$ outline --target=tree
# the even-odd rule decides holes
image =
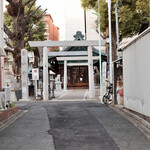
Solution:
[[[45,38],[44,34],[45,30],[45,25],[41,20],[46,11],[46,10],[43,11],[39,8],[42,6],[40,6],[36,8],[35,5],[36,0],[6,0],[9,4],[6,6],[7,10],[8,11],[4,13],[5,22],[4,27],[4,31],[7,35],[9,39],[10,42],[6,41],[6,43],[8,46],[13,48],[13,50],[9,50],[9,52],[11,52],[14,59],[14,67],[15,65],[14,73],[18,74],[20,73],[21,63],[21,49],[25,48],[25,47],[29,49],[28,42],[30,40],[44,40]]]
[[[144,23],[148,23],[150,21],[149,18],[149,13],[150,15],[149,8],[149,0],[122,0],[123,5],[120,7],[119,12],[119,20],[120,32],[120,36],[125,37],[131,37],[139,32],[141,24]]]
[[[122,0],[122,4],[123,5],[119,4],[119,33],[120,39],[124,38],[125,37],[131,37],[139,32],[140,27],[142,23],[149,22],[149,6],[148,4],[149,0]],[[101,23],[101,33],[102,31],[104,35],[107,35],[108,23],[108,6],[106,2],[106,0],[100,0],[100,5]],[[111,25],[112,23],[112,60],[115,60],[116,58],[116,29],[115,12],[115,8],[116,0],[111,0],[112,6],[112,17],[111,15],[112,20]],[[97,13],[98,11],[98,0],[81,0],[82,7],[86,9],[94,9]],[[119,1],[121,0],[117,0]]]

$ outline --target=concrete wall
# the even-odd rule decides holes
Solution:
[[[123,49],[123,68],[124,86],[124,103],[125,107],[150,117],[150,28],[140,35]]]

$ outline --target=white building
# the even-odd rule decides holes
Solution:
[[[74,40],[73,35],[75,35],[77,31],[81,31],[82,33],[86,38],[86,40],[98,40],[99,38],[99,36],[97,32],[96,31],[96,26],[95,21],[97,17],[96,15],[89,11],[84,11],[84,10],[81,6],[81,1],[79,0],[65,0],[65,39],[68,40]]]
[[[150,74],[150,46],[149,42],[150,38],[150,28],[149,28],[142,33],[136,38],[123,48],[123,69],[124,89],[124,106],[127,108],[137,112],[146,116],[150,117],[150,86],[149,88],[150,82],[150,78],[149,80]]]
[[[84,9],[81,8],[81,4],[80,0],[65,0],[65,36],[66,40],[74,40],[73,35],[75,35],[76,31],[81,31],[83,35],[85,33],[85,29],[84,16]]]

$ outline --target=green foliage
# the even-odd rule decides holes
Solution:
[[[119,3],[119,26],[120,36],[123,37],[130,37],[138,33],[140,28],[141,24],[144,23],[150,22],[149,16],[150,18],[149,7],[149,0],[122,0],[122,7]],[[104,34],[108,26],[108,5],[106,2],[106,0],[100,0],[100,5],[101,23],[101,30]],[[98,0],[81,0],[82,6],[83,8],[88,9],[94,9],[97,13],[98,11]],[[111,0],[112,4],[112,28],[115,28],[115,6],[116,0]]]
[[[81,0],[81,5],[83,8],[87,8],[92,9],[94,8],[97,1],[98,0]]]
[[[54,49],[53,48],[53,52],[59,52],[61,50],[58,48]]]
[[[45,29],[45,23],[41,20],[43,19],[42,17],[39,21],[38,19],[34,17],[30,17],[30,19],[27,25],[27,30],[25,32],[25,36],[24,41],[26,41],[29,37],[28,32],[30,29],[31,25],[35,26],[31,29],[31,33],[35,33],[31,35],[30,41],[42,41],[46,39],[46,36],[44,34],[46,30]],[[4,22],[7,27],[12,31],[13,31],[13,20],[11,16],[10,17],[8,13],[7,12],[6,10],[4,13]],[[28,15],[28,13],[31,3],[29,3],[29,4],[25,6],[25,11],[24,9],[25,15]],[[34,15],[35,16],[40,16],[38,15],[42,14],[43,10],[42,9],[38,9]],[[34,4],[31,9],[30,14],[32,14],[37,8],[35,4]],[[35,49],[30,47],[29,46],[28,42],[25,46],[26,49],[31,51]],[[11,40],[9,40],[10,44],[13,45]],[[28,0],[23,0],[23,2],[25,2]],[[35,32],[36,31],[38,32]]]
[[[13,28],[13,24],[12,17],[9,16],[6,10],[4,13],[4,22],[7,27],[12,30]]]
[[[149,4],[148,0],[127,0],[129,1],[123,0],[123,5],[119,10],[119,25],[120,33],[122,36],[123,37],[130,37],[138,33],[141,25],[143,23],[148,23],[150,21],[149,18]]]
[[[14,108],[15,106],[15,102],[11,102],[13,103],[10,103],[9,108]]]

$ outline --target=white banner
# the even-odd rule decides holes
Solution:
[[[32,68],[32,80],[39,80],[39,69],[38,68],[34,68],[33,70]]]

